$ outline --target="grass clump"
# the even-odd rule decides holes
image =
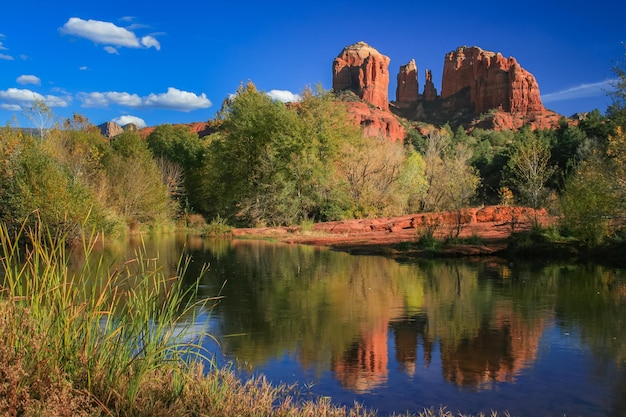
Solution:
[[[214,237],[219,236],[223,236],[228,235],[232,233],[232,226],[228,225],[227,220],[223,218],[218,215],[218,216],[214,218],[211,222],[204,227],[204,235]]]
[[[185,291],[178,276],[168,277],[153,267],[155,263],[139,254],[121,268],[110,272],[102,262],[84,263],[83,270],[71,274],[69,246],[64,236],[55,236],[41,226],[12,235],[4,225],[0,225],[0,350],[0,415],[53,415],[134,414],[150,393],[151,385],[169,380],[173,393],[182,392],[191,363],[189,359],[202,354],[197,341],[185,330],[204,303],[195,301],[194,288]],[[74,248],[87,257],[93,254],[93,242],[86,241]],[[173,398],[168,394],[159,396],[161,401]],[[26,247],[19,245],[20,240],[27,242]],[[185,266],[182,261],[178,269],[183,270]]]

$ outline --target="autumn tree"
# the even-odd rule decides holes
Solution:
[[[2,166],[0,170],[0,220],[4,222],[9,229],[17,230],[24,224],[32,226],[40,219],[54,233],[61,233],[73,236],[81,232],[82,226],[87,224],[93,205],[88,189],[68,173],[53,157],[42,141],[32,136],[13,132],[9,129],[0,131],[0,140],[2,152],[0,159]]]
[[[477,171],[470,163],[473,151],[462,141],[453,144],[450,134],[445,130],[434,130],[428,136],[424,158],[427,189],[422,200],[422,210],[427,211],[455,211],[457,220],[453,234],[459,236],[461,229],[461,209],[469,205],[476,194],[480,181]]]
[[[550,163],[551,159],[551,155],[549,143],[537,134],[528,128],[524,128],[516,134],[516,145],[513,149],[508,165],[510,172],[509,179],[521,195],[523,201],[535,209],[539,208],[546,193],[546,183],[556,169]]]
[[[108,206],[116,212],[129,225],[133,227],[140,224],[155,223],[170,219],[172,215],[172,207],[169,202],[168,190],[161,180],[161,176],[155,161],[145,142],[136,132],[127,131],[116,137],[112,143],[113,152],[105,162],[108,181],[107,193],[108,197]]]
[[[48,134],[53,128],[55,125],[55,117],[53,112],[42,99],[35,99],[29,107],[23,109],[22,113],[30,122],[37,131],[40,139],[45,139]]]
[[[393,214],[402,214],[404,207],[393,207],[392,203],[396,184],[406,157],[403,145],[399,142],[392,142],[384,138],[371,138],[355,137],[351,141],[344,143],[340,152],[339,165],[339,173],[347,182],[355,217],[388,215]]]
[[[470,161],[472,154],[471,150],[463,143],[459,143],[453,146],[450,136],[446,132],[440,131],[432,131],[427,138],[427,147],[424,157],[425,167],[425,174],[428,188],[422,204],[423,210],[428,211],[457,210],[464,206],[468,205],[475,194],[480,181],[476,170],[471,166]]]

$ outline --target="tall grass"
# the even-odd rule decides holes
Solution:
[[[187,265],[180,261],[178,275],[170,278],[156,268],[156,263],[139,253],[120,268],[112,270],[103,264],[102,258],[96,263],[84,262],[78,273],[70,274],[68,244],[64,236],[53,235],[43,226],[28,230],[23,229],[13,237],[5,226],[0,224],[0,299],[4,326],[1,337],[5,355],[9,355],[21,364],[24,376],[11,391],[3,393],[8,399],[0,403],[0,414],[4,405],[13,415],[33,401],[31,397],[43,397],[44,393],[31,391],[41,385],[37,378],[71,381],[71,390],[88,393],[87,404],[105,411],[124,409],[133,410],[149,378],[154,378],[156,374],[166,375],[174,385],[174,395],[181,393],[192,362],[188,359],[202,354],[200,334],[194,341],[186,328],[193,323],[196,312],[202,309],[204,302],[195,301],[196,288],[183,289],[179,277]],[[93,255],[93,239],[86,239],[73,248],[88,258]]]

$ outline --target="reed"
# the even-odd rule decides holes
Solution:
[[[36,228],[20,230],[17,235],[11,235],[8,229],[0,224],[0,293],[3,319],[2,340],[6,354],[20,362],[24,376],[7,394],[10,398],[4,404],[12,414],[19,414],[20,404],[27,405],[29,399],[42,397],[44,393],[34,392],[41,384],[40,378],[71,381],[71,391],[88,393],[87,403],[103,410],[127,409],[131,412],[147,380],[157,374],[168,375],[178,393],[182,392],[187,374],[198,358],[205,359],[201,347],[202,337],[208,336],[194,328],[193,335],[189,330],[196,313],[205,308],[208,300],[195,301],[196,288],[183,289],[180,277],[186,268],[186,261],[180,260],[177,276],[169,277],[157,268],[154,260],[147,259],[141,251],[122,267],[111,270],[100,257],[97,263],[84,262],[78,273],[69,273],[70,247],[65,237],[52,234],[40,223]],[[96,256],[93,251],[95,239],[85,239],[71,249],[79,251],[86,257]]]

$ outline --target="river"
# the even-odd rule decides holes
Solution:
[[[122,260],[133,255],[139,246],[158,261],[159,267],[173,274],[182,255],[191,257],[184,280],[192,286],[205,264],[209,269],[200,277],[200,297],[221,297],[196,318],[198,327],[206,326],[218,343],[206,339],[205,345],[221,366],[230,366],[244,377],[261,372],[272,382],[298,383],[299,391],[304,397],[329,396],[336,404],[353,405],[355,401],[379,411],[379,416],[443,406],[450,411],[470,414],[508,411],[513,416],[626,416],[626,271],[597,265],[574,265],[559,263],[510,263],[497,259],[484,259],[481,263],[458,260],[418,260],[402,263],[380,256],[357,256],[315,247],[248,240],[213,240],[187,236],[138,240],[108,245],[109,256]]]

